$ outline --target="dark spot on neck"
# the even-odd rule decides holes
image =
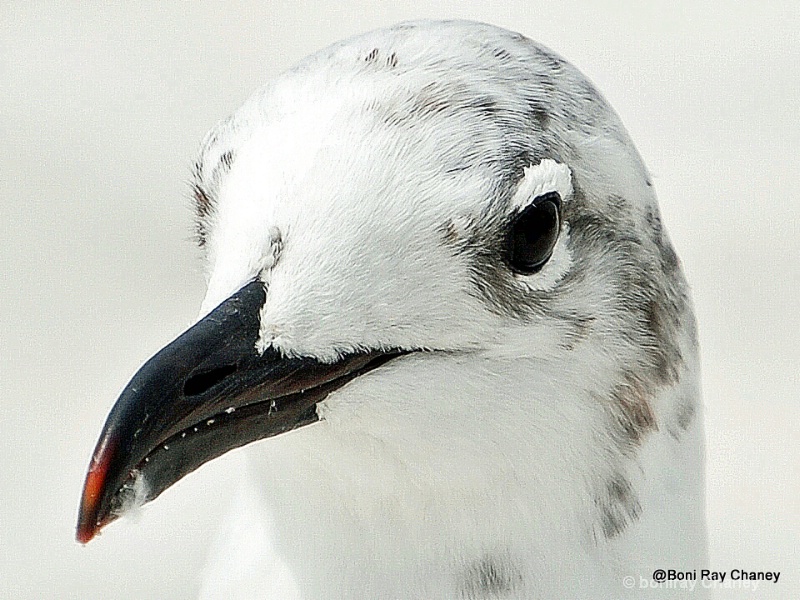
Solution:
[[[494,556],[485,556],[469,567],[463,575],[459,588],[459,597],[465,600],[482,600],[492,598],[504,598],[519,590],[522,582],[522,575],[509,558],[501,558]]]
[[[625,374],[623,381],[613,388],[610,395],[611,404],[610,409],[624,446],[633,445],[638,445],[647,432],[657,430],[658,428],[650,401],[651,397],[654,392],[645,380],[631,371]]]
[[[668,425],[668,430],[671,436],[677,440],[681,438],[681,433],[687,430],[695,418],[697,410],[694,399],[682,393],[676,401],[674,413],[673,422]]]
[[[214,204],[211,197],[205,189],[199,182],[192,183],[192,189],[195,211],[195,231],[197,243],[201,247],[205,246],[207,234],[207,221],[214,209]]]
[[[623,532],[630,523],[638,519],[641,512],[641,506],[628,479],[620,473],[616,473],[609,478],[604,488],[595,499],[595,503],[599,510],[599,528],[605,538],[611,539]]]

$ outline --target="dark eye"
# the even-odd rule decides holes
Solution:
[[[550,192],[537,198],[523,210],[512,217],[507,238],[507,256],[509,264],[514,272],[527,275],[535,273],[541,269],[551,256],[560,231],[560,218],[561,198],[557,192]]]

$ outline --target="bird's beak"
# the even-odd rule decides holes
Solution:
[[[267,293],[259,280],[245,286],[144,364],[124,390],[107,418],[90,463],[82,496],[76,536],[81,543],[89,542],[101,528],[121,514],[130,504],[150,501],[191,471],[232,449],[309,424],[317,420],[316,405],[330,393],[360,375],[383,364],[402,352],[367,352],[348,355],[333,363],[323,363],[311,358],[287,358],[271,348],[260,354],[255,348],[259,333],[259,315]]]

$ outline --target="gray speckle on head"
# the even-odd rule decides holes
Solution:
[[[567,63],[556,54],[547,48],[543,46],[530,42],[534,47],[534,51],[542,64],[547,65],[552,72],[558,73],[563,67]]]
[[[195,235],[198,245],[202,247],[206,244],[210,218],[216,209],[217,197],[217,192],[220,180],[229,172],[235,158],[233,150],[227,150],[221,154],[208,175],[204,177],[204,173],[208,170],[208,165],[203,163],[202,156],[195,164],[193,169],[192,190],[195,212]],[[211,134],[205,144],[210,145],[216,143],[216,136]]]
[[[676,440],[680,440],[683,434],[692,424],[697,416],[698,410],[698,400],[693,392],[691,388],[679,390],[669,411],[663,417],[664,427],[671,437]]]
[[[509,559],[495,556],[486,556],[467,568],[466,572],[461,576],[458,588],[459,592],[459,597],[465,600],[479,600],[510,597],[519,591],[522,581],[521,573]]]
[[[220,169],[224,171],[229,171],[232,165],[234,159],[234,155],[233,151],[229,150],[221,155],[217,166],[214,171]]]
[[[606,403],[612,420],[613,429],[616,433],[619,444],[623,452],[631,451],[642,439],[647,432],[658,428],[651,404],[652,395],[654,391],[648,385],[649,381],[637,375],[635,371],[629,371],[624,376],[622,382],[616,385],[612,390],[609,397],[599,399]]]
[[[398,58],[396,52],[383,52],[378,48],[373,48],[364,58],[364,62],[365,62],[378,68],[387,68],[392,69],[398,66]]]
[[[651,238],[658,250],[664,273],[671,274],[680,267],[680,262],[675,252],[666,236],[658,209],[654,206],[648,207],[645,217]]]
[[[531,102],[530,107],[530,115],[533,121],[538,124],[541,129],[545,130],[549,127],[551,118],[547,108],[537,102]]]
[[[569,323],[573,326],[564,332],[560,344],[565,349],[571,351],[575,349],[579,344],[587,339],[591,334],[594,317],[575,314],[564,314],[561,318]]]
[[[599,531],[605,539],[611,539],[623,532],[625,528],[637,519],[641,512],[641,506],[628,479],[618,472],[611,476],[595,499],[595,503],[599,513]]]
[[[463,81],[433,81],[410,93],[408,98],[399,99],[390,107],[384,108],[385,112],[384,121],[391,126],[417,126],[421,121],[470,115],[483,119],[490,119],[497,115],[500,110],[497,99],[490,93],[481,90]]]
[[[192,185],[192,190],[195,212],[195,235],[198,245],[202,247],[206,244],[208,224],[207,226],[208,219],[214,209],[214,204],[211,197],[199,181],[195,181]]]
[[[492,55],[501,62],[507,62],[513,60],[512,54],[506,49],[500,46],[492,48]]]
[[[685,431],[691,424],[696,414],[696,408],[694,400],[685,396],[680,397],[676,407],[676,423],[680,431]],[[680,434],[676,432],[671,431],[671,434],[677,439]]]

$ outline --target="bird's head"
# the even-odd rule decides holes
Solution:
[[[297,429],[345,439],[367,436],[392,452],[423,481],[445,471],[466,486],[471,478],[504,477],[518,457],[538,480],[559,479],[558,468],[537,473],[529,457],[562,447],[566,454],[592,453],[580,440],[605,435],[624,451],[657,425],[656,391],[676,383],[687,347],[680,317],[689,310],[677,261],[663,230],[647,173],[615,113],[586,79],[553,53],[516,34],[477,24],[417,23],[365,35],[317,53],[267,86],[207,136],[194,174],[198,235],[208,263],[208,291],[197,323],[146,363],[127,386],[108,418],[89,467],[80,515],[78,539],[85,543],[135,497],[146,502],[203,463],[244,444]],[[500,456],[491,450],[510,438],[525,456]]]

